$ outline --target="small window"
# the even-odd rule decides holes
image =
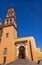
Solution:
[[[12,19],[10,19],[10,24],[12,24]]]
[[[12,17],[12,12],[11,15]]]
[[[7,23],[8,25],[8,21],[7,19]]]
[[[8,23],[8,20],[7,21]]]
[[[3,53],[6,54],[7,54],[7,48],[4,48],[4,49]]]
[[[6,39],[9,35],[9,33],[6,33]]]
[[[12,19],[9,20],[12,21]]]

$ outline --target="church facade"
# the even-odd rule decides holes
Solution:
[[[26,59],[36,62],[38,61],[38,57],[40,57],[42,60],[42,52],[40,52],[40,48],[37,48],[36,45],[35,40],[32,36],[28,37],[20,38],[17,37],[17,29],[16,16],[15,9],[12,7],[11,6],[8,10],[7,15],[6,13],[6,17],[4,23],[4,27],[0,21],[0,64],[4,64],[7,63],[5,64],[15,61],[17,59]]]

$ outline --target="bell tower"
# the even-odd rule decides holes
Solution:
[[[9,34],[11,38],[13,38],[13,37],[16,38],[17,36],[17,26],[16,19],[16,15],[14,7],[10,7],[8,10],[8,11],[5,18],[4,25],[4,30],[5,30],[4,34]],[[11,37],[11,36],[12,36],[12,37]]]
[[[16,28],[17,28],[16,21],[16,16],[15,9],[12,7],[11,6],[8,10],[5,21],[4,26],[11,26],[12,25]]]

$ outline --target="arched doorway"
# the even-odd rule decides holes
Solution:
[[[19,51],[18,58],[23,59],[25,59],[25,47],[24,46],[20,46],[19,49]]]

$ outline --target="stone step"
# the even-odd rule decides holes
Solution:
[[[27,59],[19,59],[14,62],[12,62],[6,65],[42,65],[41,63],[39,64],[36,63]]]

